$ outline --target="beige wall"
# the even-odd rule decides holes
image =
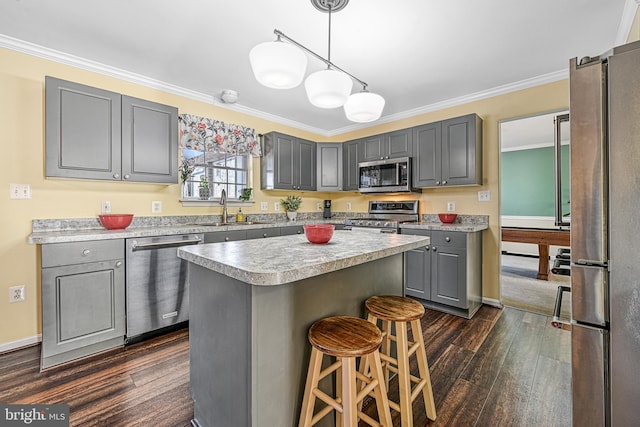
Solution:
[[[0,207],[0,349],[26,343],[40,333],[40,284],[38,247],[27,243],[32,219],[95,217],[99,212],[101,200],[111,200],[113,212],[129,212],[141,216],[150,216],[151,201],[162,201],[163,215],[183,215],[220,214],[220,209],[213,207],[183,207],[179,202],[179,185],[164,185],[44,179],[44,76],[49,75],[133,96],[177,106],[181,113],[195,114],[252,127],[260,133],[275,130],[317,141],[342,141],[476,112],[484,121],[484,182],[482,186],[445,189],[428,189],[418,196],[421,200],[421,212],[437,213],[445,210],[447,201],[455,201],[457,213],[490,215],[490,229],[484,233],[484,252],[483,267],[484,297],[499,300],[499,120],[564,108],[568,105],[567,82],[563,81],[438,111],[346,134],[328,138],[185,98],[5,49],[0,49],[0,141],[3,151],[0,161],[0,186],[5,192]],[[314,211],[317,202],[330,197],[335,211],[346,211],[346,201],[351,202],[355,211],[366,211],[367,203],[373,196],[362,196],[357,193],[308,193],[301,193],[304,201],[301,211]],[[31,184],[33,193],[32,200],[9,200],[9,183]],[[257,204],[252,208],[242,209],[248,214],[258,212],[259,201],[268,201],[271,206],[287,193],[255,190]],[[27,288],[27,301],[19,303],[8,304],[8,287],[24,283]],[[482,204],[477,201],[477,190],[491,190],[491,202]],[[254,161],[254,187],[259,188],[259,161]]]

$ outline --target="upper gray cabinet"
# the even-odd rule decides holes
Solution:
[[[482,185],[482,121],[475,113],[438,122],[423,125],[413,128],[413,187],[432,187],[462,185]]]
[[[343,144],[343,191],[357,191],[359,186],[359,180],[358,165],[362,149],[362,140],[358,139],[359,140],[348,141]]]
[[[391,158],[410,157],[412,154],[412,141],[413,137],[412,133],[412,129],[402,129],[395,131],[364,138],[361,140],[362,148],[362,157],[359,161],[365,161],[387,159]]]
[[[271,132],[263,136],[263,155],[261,159],[261,189],[274,189],[291,190],[312,191],[316,190],[316,161],[317,157],[316,148],[316,143],[276,132]]]
[[[46,76],[46,176],[55,177],[162,183],[178,183],[177,167],[178,143],[178,112],[177,108],[130,97],[108,91]]]
[[[338,143],[317,143],[317,191],[323,191],[328,192],[341,191],[343,187],[343,145]]]

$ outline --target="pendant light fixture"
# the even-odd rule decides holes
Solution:
[[[277,37],[277,41],[262,43],[256,46],[250,51],[250,61],[256,80],[269,88],[284,89],[293,88],[300,84],[304,75],[306,67],[306,58],[304,51],[328,65],[326,69],[313,73],[306,78],[305,87],[308,99],[316,107],[329,109],[344,106],[346,116],[349,120],[363,123],[377,120],[380,116],[384,107],[384,97],[367,91],[367,83],[357,78],[331,62],[331,13],[340,11],[348,4],[349,0],[311,0],[312,4],[320,11],[327,12],[329,17],[328,34],[328,55],[326,59],[276,29],[274,33]],[[363,87],[361,92],[350,95],[354,79]]]

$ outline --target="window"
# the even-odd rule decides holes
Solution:
[[[226,189],[228,199],[239,199],[243,189],[251,186],[249,181],[251,174],[251,157],[248,153],[241,155],[198,151],[189,149],[182,149],[182,157],[194,168],[191,177],[186,184],[184,198],[198,198],[204,200],[220,198],[222,189]]]

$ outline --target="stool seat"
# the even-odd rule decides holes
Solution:
[[[382,333],[375,325],[363,319],[349,316],[336,316],[319,320],[310,327],[308,334],[308,339],[313,346],[325,354],[337,357],[360,357],[371,353],[377,350],[382,342]]]
[[[383,320],[401,322],[410,322],[414,320],[421,319],[425,312],[424,306],[417,301],[405,297],[397,296],[372,296],[365,301],[365,305],[368,312],[378,318]]]

